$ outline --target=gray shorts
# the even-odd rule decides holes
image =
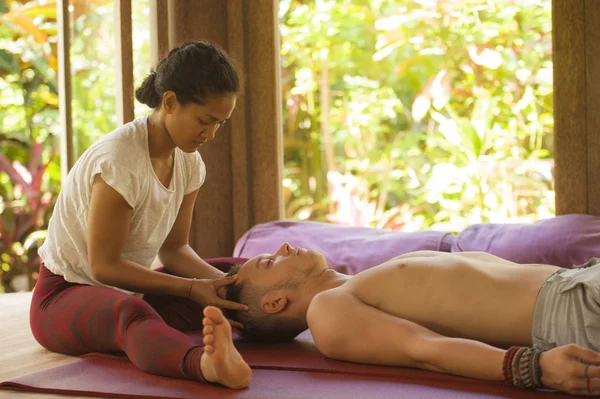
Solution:
[[[596,351],[600,351],[600,265],[576,269],[560,269],[548,278],[541,287],[537,299],[534,314],[532,337],[533,346],[542,350],[547,350],[559,346],[574,343]]]

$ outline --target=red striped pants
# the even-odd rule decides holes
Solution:
[[[30,324],[35,339],[44,347],[52,351],[76,356],[92,352],[112,353],[124,352],[135,366],[149,373],[168,377],[192,379],[205,382],[200,367],[200,358],[203,352],[202,347],[182,331],[202,330],[202,307],[188,299],[163,295],[145,295],[144,299],[107,288],[72,283],[65,281],[63,277],[52,273],[42,263],[38,281],[35,287],[30,312]]]

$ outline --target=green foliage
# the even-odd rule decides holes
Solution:
[[[60,172],[55,155],[57,143],[55,139],[58,129],[58,100],[56,83],[57,67],[55,34],[56,5],[32,1],[25,4],[9,2],[0,17],[0,132],[1,151],[0,156],[0,272],[1,290],[10,292],[14,289],[11,283],[15,276],[25,276],[26,286],[32,287],[34,273],[40,265],[36,250],[43,238],[60,182]]]
[[[43,241],[51,212],[60,188],[61,172],[58,154],[60,134],[57,85],[57,31],[55,2],[35,1],[9,1],[0,13],[0,140],[2,151],[0,155],[0,264],[0,292],[14,290],[13,279],[26,276],[29,289],[33,286],[40,260],[37,254],[38,245]],[[71,53],[74,141],[76,157],[80,155],[93,142],[116,127],[116,100],[113,2],[109,0],[71,0]],[[133,8],[135,72],[136,82],[140,81],[149,70],[149,10],[147,1],[133,0]],[[146,110],[135,110],[139,114]]]
[[[531,221],[554,213],[552,182],[552,86],[550,1],[498,0],[289,0],[281,2],[282,65],[283,73],[286,217],[322,220],[409,230],[431,228],[457,232],[472,223],[494,221]]]
[[[71,62],[73,87],[73,115],[76,156],[80,155],[94,142],[116,128],[116,76],[113,1],[107,0],[97,0],[93,2],[82,2],[73,12],[75,19],[72,28]],[[134,67],[134,79],[138,85],[150,70],[149,29],[149,5],[147,0],[132,0],[133,41]],[[139,116],[149,110],[136,102],[135,115]]]
[[[531,221],[554,213],[552,182],[552,85],[550,0],[280,0],[285,170],[284,187],[287,217],[331,221],[409,230],[430,228],[457,231],[472,223],[491,221]],[[39,261],[34,253],[44,234],[60,184],[57,76],[56,6],[54,2],[14,0],[0,6],[0,224],[0,274],[4,290],[11,290],[10,280],[21,273],[31,276]],[[71,0],[73,109],[76,156],[116,126],[113,2],[106,0]],[[148,1],[133,0],[135,80],[138,85],[149,70]],[[149,111],[136,104],[136,115]]]

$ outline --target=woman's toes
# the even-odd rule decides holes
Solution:
[[[218,308],[211,306],[207,306],[206,308],[205,306],[203,313],[205,317],[205,318],[209,318],[213,323],[214,324],[219,324],[223,322],[224,318],[223,313]]]

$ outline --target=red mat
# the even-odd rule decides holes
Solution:
[[[0,384],[0,388],[24,391],[102,397],[180,399],[219,398],[252,399],[324,399],[425,398],[524,398],[573,398],[569,395],[540,391],[536,392],[516,389],[503,384],[470,379],[413,369],[361,365],[325,359],[316,349],[308,332],[292,343],[267,345],[238,344],[241,353],[253,369],[253,379],[249,389],[236,391],[217,386],[201,384],[197,382],[150,375],[136,368],[125,357],[100,354],[85,355],[78,361],[25,376]]]

